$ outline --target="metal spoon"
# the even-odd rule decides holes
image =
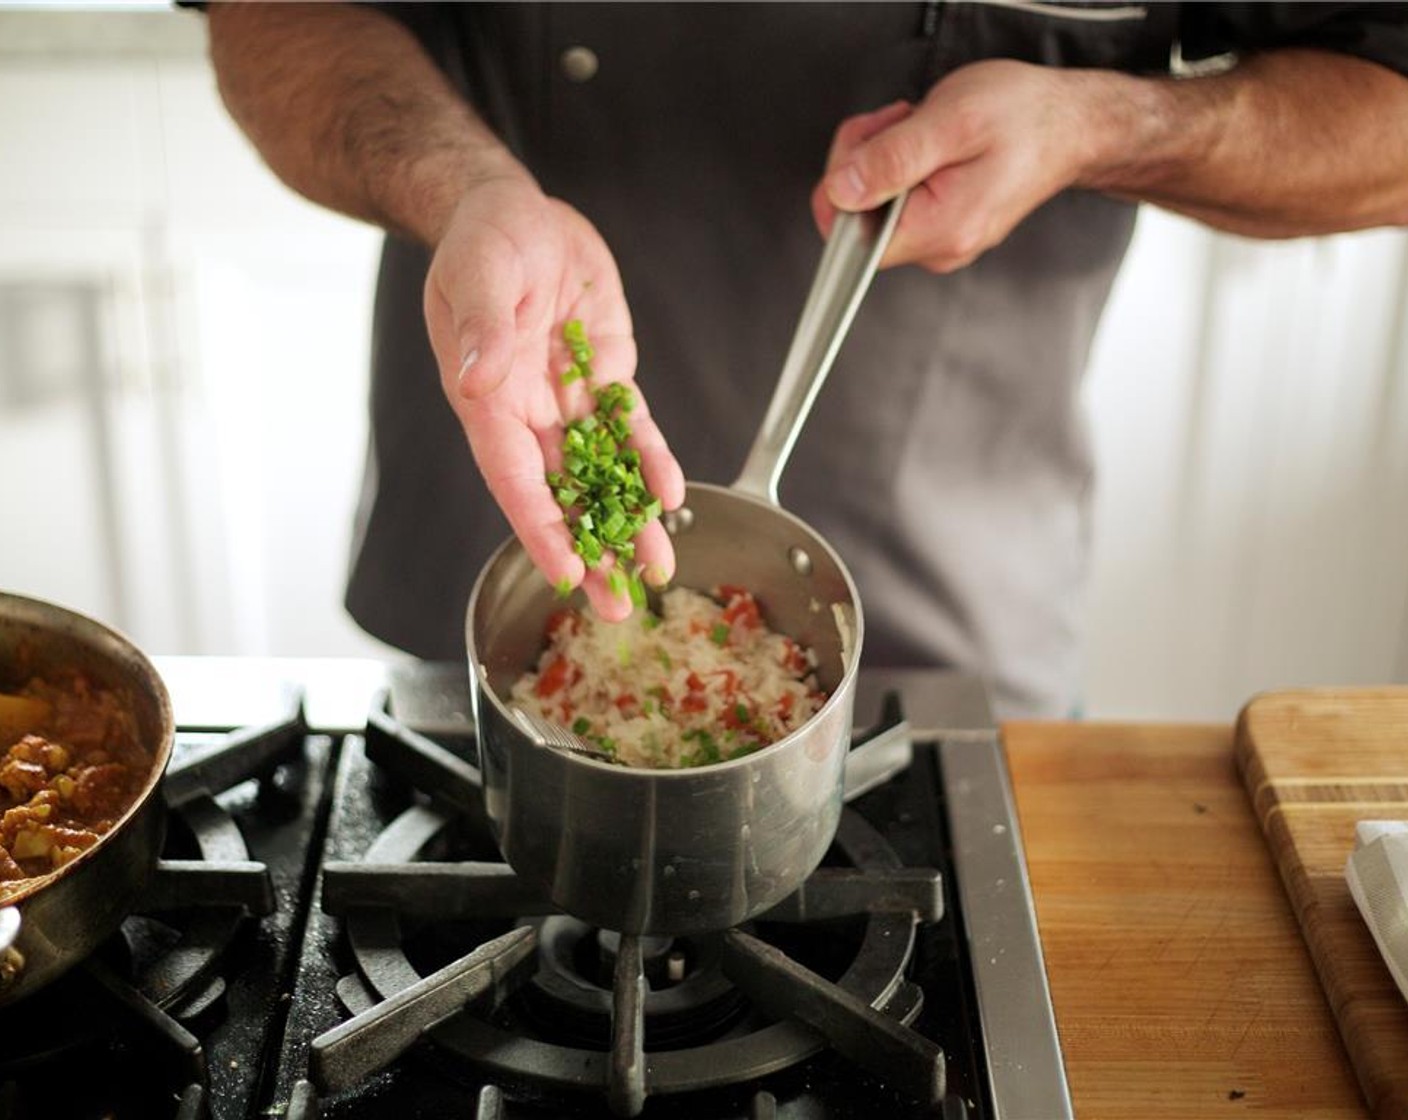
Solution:
[[[618,762],[614,755],[564,727],[514,706],[513,715],[528,734],[538,745],[614,764]]]
[[[778,505],[777,485],[798,436],[874,276],[883,255],[897,227],[908,195],[907,190],[873,211],[838,213],[820,260],[779,377],[778,385],[735,487],[759,495]]]

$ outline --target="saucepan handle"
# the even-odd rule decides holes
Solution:
[[[833,225],[765,417],[733,488],[778,504],[777,484],[805,420],[867,290],[899,220],[907,195],[907,191],[877,210],[859,213],[841,212]]]

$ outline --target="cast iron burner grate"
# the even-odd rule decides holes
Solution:
[[[945,1095],[945,1056],[938,1044],[910,1027],[923,1009],[924,992],[906,978],[918,924],[939,922],[945,908],[941,874],[932,868],[907,867],[876,828],[850,808],[845,811],[829,858],[795,894],[752,922],[718,934],[671,939],[622,935],[590,927],[556,908],[492,857],[476,769],[464,758],[394,720],[380,702],[368,722],[365,754],[385,772],[426,794],[395,815],[358,860],[324,864],[321,907],[340,919],[354,969],[337,980],[337,998],[352,1017],[313,1038],[308,1054],[309,1077],[291,1089],[288,1120],[308,1120],[321,1114],[320,1095],[334,1099],[364,1084],[425,1038],[419,1052],[441,1064],[456,1062],[494,1080],[479,1090],[476,1115],[485,1120],[505,1115],[505,1088],[602,1096],[615,1116],[638,1116],[651,1097],[744,1085],[797,1065],[829,1047],[911,1101],[964,1116],[962,1099]],[[848,801],[888,780],[912,758],[908,730],[892,697],[879,731],[853,748],[847,774]],[[776,1115],[776,1102],[769,1090],[750,1088],[747,1109],[753,1118]]]
[[[94,955],[42,991],[0,1014],[0,1117],[10,1120],[67,1115],[172,1115],[178,1120],[206,1120],[210,1115],[210,1073],[205,1049],[195,1033],[223,1014],[227,990],[221,966],[252,920],[275,912],[275,893],[266,864],[252,860],[237,820],[214,796],[253,778],[261,782],[261,796],[277,798],[284,780],[279,769],[308,734],[299,697],[291,697],[289,714],[272,724],[216,736],[181,733],[161,790],[169,807],[167,836],[160,861],[133,914]],[[125,1080],[143,1083],[124,1111],[112,1105],[112,1086]],[[69,1055],[84,1054],[82,1079],[65,1075]],[[143,1064],[140,1078],[121,1067],[130,1061]]]

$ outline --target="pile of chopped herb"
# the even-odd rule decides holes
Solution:
[[[562,376],[563,385],[582,379],[590,386],[596,404],[593,413],[567,424],[563,444],[563,470],[547,474],[547,480],[565,515],[574,540],[574,549],[590,569],[598,566],[607,550],[613,553],[616,561],[607,578],[613,594],[628,591],[634,604],[642,607],[646,601],[639,566],[632,563],[635,551],[634,539],[644,526],[661,514],[661,502],[650,494],[641,475],[639,452],[626,446],[632,432],[627,419],[635,404],[630,386],[617,382],[592,387],[594,353],[580,319],[566,322],[562,333],[572,355],[572,364]],[[572,588],[564,582],[557,590],[565,596]]]

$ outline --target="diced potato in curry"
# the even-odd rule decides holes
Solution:
[[[60,680],[31,679],[13,693],[0,693],[0,902],[24,888],[26,880],[62,866],[93,846],[126,811],[141,791],[150,761],[140,746],[130,709],[115,692],[98,687],[76,672]]]

